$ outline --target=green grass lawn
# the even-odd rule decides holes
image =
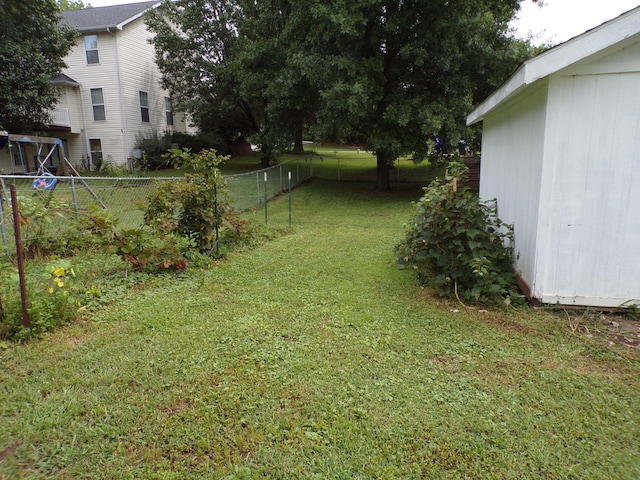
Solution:
[[[416,286],[410,272],[397,270],[391,249],[402,237],[402,227],[411,214],[410,202],[420,195],[419,184],[399,184],[391,194],[372,196],[369,183],[340,183],[317,180],[293,191],[293,230],[256,249],[233,254],[215,267],[180,277],[162,277],[152,286],[130,290],[110,307],[26,345],[2,344],[0,355],[0,478],[185,479],[398,479],[491,479],[640,479],[640,429],[638,358],[635,351],[575,333],[561,318],[539,310],[486,311],[440,300]],[[288,197],[269,204],[269,227],[288,226]],[[262,221],[261,210],[249,214]]]
[[[312,168],[313,177],[327,180],[342,181],[357,181],[374,182],[376,172],[376,157],[370,152],[353,147],[345,146],[324,146],[316,144],[306,144],[304,154],[280,154],[277,159],[277,163],[286,163],[299,164],[302,169]],[[392,182],[423,182],[432,175],[433,169],[427,161],[417,164],[407,158],[400,158],[392,169],[390,176]],[[221,166],[223,174],[228,175],[241,174],[251,172],[261,168],[258,153],[254,155],[234,158]]]

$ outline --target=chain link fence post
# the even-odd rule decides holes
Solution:
[[[20,287],[22,311],[23,325],[26,329],[30,327],[30,322],[28,310],[28,300],[27,296],[26,283],[24,259],[20,227],[20,216],[15,183],[10,185],[11,195],[11,204],[14,226],[14,232],[16,244],[16,253]]]
[[[6,225],[6,220],[4,208],[4,204],[6,197],[5,193],[6,191],[6,187],[4,179],[0,179],[0,230],[1,232],[6,255],[10,257],[10,252],[7,232]]]

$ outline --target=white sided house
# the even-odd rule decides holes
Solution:
[[[152,35],[146,28],[143,16],[148,9],[160,7],[161,1],[147,1],[137,3],[62,12],[62,22],[79,30],[78,41],[65,60],[67,67],[54,81],[61,89],[59,100],[51,115],[51,123],[45,132],[46,136],[61,138],[68,161],[77,166],[95,164],[101,160],[116,165],[124,165],[133,156],[139,155],[135,148],[137,139],[171,131],[187,131],[188,126],[184,116],[173,111],[169,92],[160,87],[161,75],[154,61],[155,52],[149,41]],[[13,144],[0,155],[0,169],[7,173],[27,173],[36,171],[38,145],[23,142]],[[58,160],[54,155],[47,166],[55,169]],[[8,132],[15,135],[22,132]]]
[[[63,72],[81,85],[80,91],[84,114],[85,146],[91,156],[101,155],[104,160],[116,164],[123,164],[135,154],[136,138],[149,137],[156,131],[160,135],[167,131],[187,131],[187,125],[183,115],[174,114],[169,93],[160,87],[161,75],[154,61],[155,56],[154,47],[148,42],[152,35],[147,29],[143,17],[146,10],[160,6],[159,0],[136,3],[98,8],[92,8],[63,12],[63,22],[79,30],[81,35],[77,44],[66,60],[68,68]],[[81,152],[69,145],[70,155],[75,159]]]
[[[497,199],[499,218],[514,225],[516,262],[522,288],[529,297],[545,303],[606,307],[640,305],[640,11],[639,7],[547,51],[524,63],[505,84],[475,109],[467,118],[467,124],[483,123],[480,199]]]

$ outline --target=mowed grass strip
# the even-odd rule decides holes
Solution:
[[[42,340],[25,345],[6,345],[0,353],[0,478],[101,478],[105,479],[340,478],[377,479],[414,478],[549,478],[630,479],[640,477],[638,364],[616,350],[571,335],[551,316],[535,310],[483,311],[441,301],[417,287],[410,273],[396,269],[392,251],[411,212],[410,202],[421,194],[414,189],[373,197],[369,185],[315,181],[293,192],[294,230],[254,250],[233,254],[217,267],[182,278],[167,277],[165,284],[125,295],[117,304],[87,320],[58,330]],[[269,205],[269,225],[281,227],[288,224],[287,196]],[[253,213],[257,222],[263,218],[260,210]]]

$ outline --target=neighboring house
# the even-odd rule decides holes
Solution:
[[[139,154],[135,149],[137,139],[170,131],[189,131],[184,115],[173,112],[170,96],[160,85],[161,75],[154,61],[155,55],[154,48],[148,41],[152,35],[146,28],[143,16],[147,9],[160,7],[160,1],[147,1],[138,3],[62,12],[62,22],[76,28],[80,33],[77,43],[65,60],[68,67],[53,81],[61,87],[61,94],[56,107],[51,113],[51,124],[46,132],[46,136],[62,138],[67,159],[77,166],[104,161],[117,165],[126,164],[128,159]],[[0,168],[6,173],[23,173],[34,170],[36,151],[35,144],[22,143],[11,148],[13,159],[0,158]],[[55,167],[57,159],[52,159],[51,166]],[[18,155],[18,148],[23,149],[22,155]]]
[[[640,304],[640,11],[639,7],[543,53],[523,64],[506,83],[475,109],[467,118],[468,125],[483,121],[480,198],[497,200],[499,218],[514,225],[515,237],[516,269],[521,277],[523,291],[541,302],[606,307]]]

